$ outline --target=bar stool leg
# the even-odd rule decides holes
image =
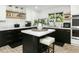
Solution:
[[[55,45],[54,44],[56,43],[53,43],[53,54],[54,52],[54,47]]]
[[[51,52],[49,50],[49,45],[48,48],[47,53]]]

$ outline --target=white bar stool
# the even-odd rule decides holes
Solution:
[[[54,46],[55,38],[51,37],[47,37],[40,39],[40,43],[48,46],[48,52],[50,52],[49,48],[52,48],[53,50],[53,54],[54,52]],[[53,45],[52,46],[52,44],[53,44]]]

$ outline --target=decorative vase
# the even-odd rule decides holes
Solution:
[[[43,28],[42,23],[38,23],[37,29],[40,30],[44,29]]]

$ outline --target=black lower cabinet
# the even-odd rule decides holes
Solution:
[[[9,42],[11,42],[12,36],[10,31],[1,31],[0,34],[0,47],[5,45]]]
[[[26,53],[34,53],[38,52],[38,50],[39,48],[38,49],[39,45],[38,47],[39,43],[39,39],[38,41],[37,37],[34,37],[30,35],[25,34],[24,36],[23,43],[23,52]]]
[[[55,37],[55,41],[61,43],[66,43],[70,44],[70,38],[71,40],[70,34],[70,30],[57,29],[56,28]]]
[[[7,45],[11,46],[13,48],[18,46],[21,45],[23,40],[22,41],[23,37],[23,33],[21,33],[21,30],[27,30],[25,29],[14,29],[16,30],[12,30],[0,31],[0,47]],[[27,28],[30,29],[32,28]]]
[[[9,46],[12,48],[14,48],[20,45],[22,45],[23,33],[22,35],[21,30],[16,30],[12,31],[12,32],[11,36],[12,34],[12,38],[10,42],[9,41]]]
[[[12,30],[10,31],[1,31],[0,34],[0,47],[8,44],[12,46],[10,47],[14,47],[13,44],[19,41],[23,41],[21,40],[23,39],[21,31],[17,30]]]

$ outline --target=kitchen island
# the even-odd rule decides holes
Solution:
[[[34,31],[31,29],[29,30],[24,30],[20,32],[25,33],[25,35],[23,41],[23,52],[26,53],[40,53],[41,51],[41,45],[39,40],[41,39],[39,38],[42,38],[46,36],[50,36],[48,35],[52,33],[52,35],[54,31],[55,33],[55,30],[53,29],[49,29],[45,31]]]

